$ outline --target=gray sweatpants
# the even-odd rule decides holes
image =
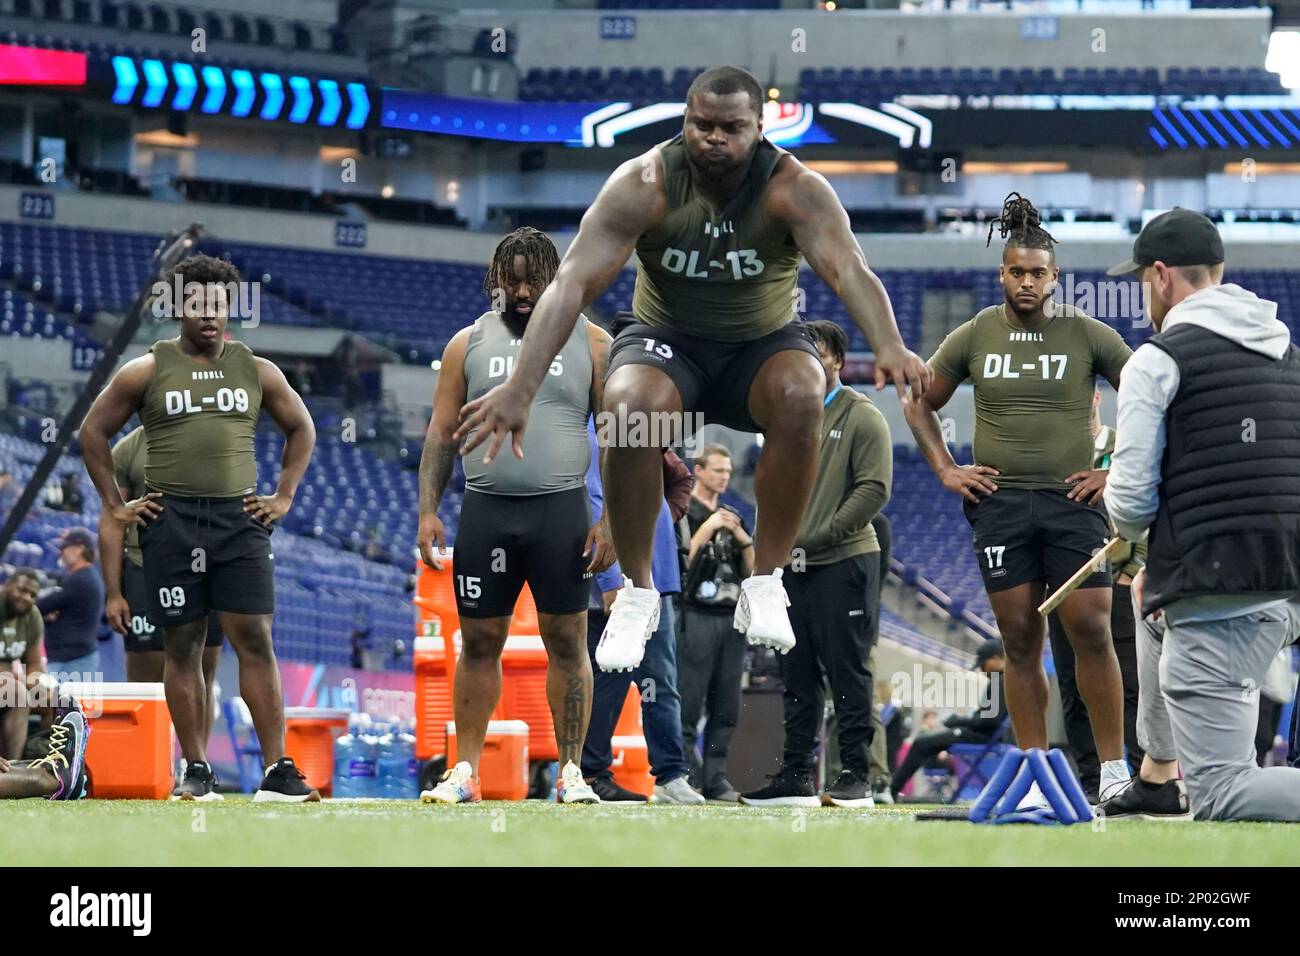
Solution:
[[[1257,820],[1300,821],[1300,769],[1280,767],[1261,768],[1256,765],[1254,739],[1258,721],[1260,688],[1272,660],[1282,648],[1300,639],[1300,604],[1292,601],[1279,607],[1223,620],[1184,623],[1174,626],[1142,620],[1136,607],[1140,691],[1138,721],[1139,742],[1155,760],[1179,759],[1194,817],[1201,820]]]

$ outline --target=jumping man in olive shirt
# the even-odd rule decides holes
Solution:
[[[1110,526],[1101,504],[1107,471],[1094,469],[1091,407],[1097,374],[1118,388],[1121,370],[1131,353],[1116,331],[1073,308],[1048,302],[1058,277],[1051,235],[1041,228],[1039,214],[1029,201],[1012,193],[998,222],[1006,241],[1000,271],[1006,302],[986,309],[948,335],[930,361],[935,381],[920,403],[905,403],[905,413],[920,448],[946,488],[963,496],[965,513],[973,528],[976,555],[1006,649],[1006,699],[1019,747],[1046,748],[1047,681],[1042,664],[1044,622],[1036,610],[1049,587],[1057,587],[1106,543]],[[1110,636],[1111,576],[1108,567],[1093,575],[1060,606],[1060,618],[1076,654],[1078,685],[1087,707],[1101,760],[1101,800],[1130,779],[1123,757],[1122,679]],[[967,377],[975,384],[974,465],[957,466],[944,443],[937,414]]]

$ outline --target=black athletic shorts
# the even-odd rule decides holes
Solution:
[[[589,559],[582,554],[591,523],[586,486],[560,492],[523,496],[492,494],[466,489],[461,507],[459,526],[453,549],[453,574],[458,613],[461,618],[511,617],[524,584],[528,584],[538,611],[547,614],[569,614],[587,610],[590,590]]]
[[[205,618],[211,610],[245,614],[274,614],[274,565],[270,528],[257,522],[244,512],[241,498],[186,498],[164,495],[159,499],[164,511],[140,532],[149,619],[167,628]]]
[[[143,569],[124,557],[122,564],[122,590],[128,604],[130,615],[128,632],[124,639],[124,648],[127,653],[164,650],[162,630],[149,619],[148,590]],[[213,611],[209,613],[206,643],[207,647],[220,647],[224,639],[217,613]]]
[[[1106,544],[1110,536],[1108,519],[1102,506],[1093,506],[1069,500],[1065,490],[1002,488],[975,504],[964,502],[964,514],[974,529],[973,544],[986,590],[990,593],[1009,589],[1027,582],[1045,581],[1052,590],[1061,585]],[[1111,569],[1108,562],[1101,570],[1089,576],[1080,587],[1110,587],[1112,583]]]
[[[716,423],[743,431],[757,432],[762,430],[749,414],[748,401],[750,388],[763,363],[775,353],[788,350],[806,351],[820,362],[817,350],[807,329],[796,321],[757,339],[740,342],[724,342],[697,337],[640,323],[629,313],[619,313],[614,324],[615,337],[610,352],[606,378],[623,365],[641,364],[659,368],[670,375],[681,397],[684,411],[702,413],[706,423]]]

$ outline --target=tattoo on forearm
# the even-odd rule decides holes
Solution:
[[[420,511],[436,510],[451,478],[458,449],[454,442],[437,442],[431,439],[426,446],[420,467]]]

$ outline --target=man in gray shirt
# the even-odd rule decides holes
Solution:
[[[1176,208],[1150,221],[1135,243],[1133,259],[1111,270],[1112,275],[1135,273],[1149,291],[1149,311],[1158,331],[1125,365],[1119,391],[1117,442],[1104,501],[1118,531],[1133,542],[1149,538],[1148,564],[1132,587],[1139,618],[1163,618],[1163,639],[1148,621],[1139,627],[1139,741],[1148,750],[1138,780],[1101,806],[1105,815],[1171,816],[1186,812],[1177,792],[1176,765],[1181,765],[1192,812],[1198,820],[1300,820],[1300,769],[1256,766],[1254,742],[1260,689],[1272,659],[1300,636],[1300,447],[1295,434],[1296,395],[1300,393],[1300,355],[1273,304],[1222,280],[1224,255],[1218,229],[1201,214]]]

